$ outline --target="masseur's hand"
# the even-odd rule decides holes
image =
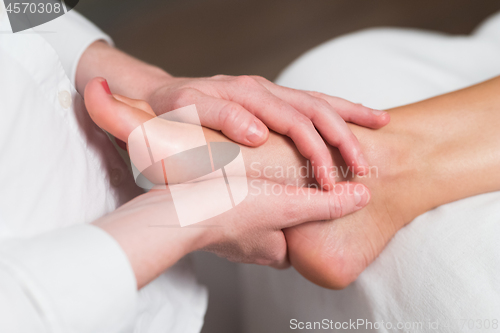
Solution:
[[[209,78],[174,78],[162,70],[139,61],[115,49],[103,42],[96,42],[87,49],[80,60],[76,77],[78,91],[82,94],[87,83],[94,77],[99,76],[106,77],[113,92],[133,98],[147,101],[158,115],[191,104],[196,105],[203,126],[222,131],[228,137],[239,143],[251,146],[258,146],[266,142],[269,128],[292,139],[303,156],[310,160],[318,183],[328,190],[335,181],[330,175],[332,168],[332,159],[323,139],[332,146],[338,147],[347,165],[353,167],[356,173],[361,174],[367,170],[368,165],[363,156],[358,141],[347,126],[346,121],[372,128],[381,128],[389,122],[389,115],[382,111],[375,110],[334,97],[319,93],[296,90],[278,86],[261,77],[249,76],[217,76]]]
[[[281,268],[288,265],[286,238],[281,229],[295,226],[305,222],[320,220],[329,220],[358,210],[368,202],[368,191],[364,191],[362,201],[356,205],[353,184],[336,184],[353,194],[337,198],[334,191],[325,192],[315,189],[299,189],[288,186],[286,195],[284,187],[279,196],[265,191],[265,187],[274,186],[274,193],[279,193],[275,186],[282,186],[261,180],[255,180],[247,198],[234,208],[222,214],[192,226],[180,227],[172,198],[168,190],[153,190],[134,199],[113,212],[93,222],[117,240],[127,256],[137,279],[138,289],[144,286],[188,253],[202,249],[213,252],[232,261],[265,265]],[[192,186],[211,186],[212,179]],[[342,203],[344,209],[339,209],[340,200],[348,200]],[[247,181],[244,177],[240,181]]]
[[[373,128],[381,127],[389,122],[389,117],[385,112],[370,109],[361,105],[352,103],[343,99],[313,92],[303,91],[283,87],[257,76],[229,76],[220,75],[207,78],[168,78],[163,85],[154,90],[147,100],[157,115],[195,103],[203,126],[222,131],[228,137],[236,142],[250,146],[259,146],[267,140],[268,132],[266,125],[271,129],[292,139],[303,156],[312,162],[318,183],[326,187],[334,183],[334,179],[330,179],[328,172],[332,166],[332,158],[322,137],[332,146],[338,147],[344,160],[359,174],[368,169],[368,164],[363,157],[358,140],[347,126],[346,121]]]

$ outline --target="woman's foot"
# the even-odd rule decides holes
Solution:
[[[354,129],[363,146],[364,151],[368,161],[372,167],[366,177],[361,178],[349,176],[344,178],[341,172],[339,180],[355,181],[365,184],[371,191],[371,200],[367,207],[343,218],[327,222],[321,221],[308,223],[284,230],[288,246],[290,262],[303,276],[315,283],[326,288],[339,289],[346,287],[376,258],[396,232],[425,209],[415,198],[413,207],[411,195],[404,194],[415,193],[416,187],[410,182],[405,183],[405,174],[413,172],[404,168],[406,157],[399,155],[404,142],[391,140],[382,132],[367,131]],[[345,166],[338,161],[339,169],[345,171]]]
[[[467,89],[396,109],[391,112],[391,123],[385,128],[375,131],[353,126],[353,132],[358,138],[369,163],[377,169],[366,178],[353,178],[364,184],[371,190],[372,198],[367,207],[352,214],[330,222],[312,222],[284,230],[287,241],[291,263],[301,274],[313,282],[328,288],[339,289],[348,286],[379,255],[396,232],[418,216],[440,205],[478,194],[500,190],[500,174],[497,169],[500,164],[500,135],[498,131],[500,124],[500,99],[497,92],[500,88],[500,80],[496,79]]]

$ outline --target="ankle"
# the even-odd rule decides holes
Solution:
[[[372,199],[385,204],[376,206],[386,209],[395,228],[397,230],[432,207],[431,201],[427,197],[418,195],[429,185],[428,181],[431,177],[434,165],[431,161],[431,156],[435,153],[427,148],[433,146],[426,143],[427,139],[418,132],[410,130],[403,118],[391,111],[392,122],[384,128],[377,130],[373,130],[353,125],[351,128],[360,141],[365,156],[371,167],[366,177],[355,177],[351,179],[366,185],[372,192]]]

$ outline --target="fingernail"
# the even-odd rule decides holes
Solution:
[[[386,113],[385,111],[379,110],[371,109],[371,111],[374,115],[378,116],[382,115]]]
[[[104,90],[105,90],[107,94],[111,95],[111,92],[109,86],[107,82],[107,80],[103,80],[102,82],[101,80],[101,85],[102,85]]]
[[[354,198],[356,207],[365,207],[368,202],[370,198],[370,195],[364,186],[361,193],[358,193],[359,190],[356,188],[359,186],[357,186],[354,191]]]
[[[247,140],[253,143],[258,143],[262,141],[264,135],[264,131],[262,129],[260,124],[256,121],[254,121],[250,126],[247,131],[247,135],[246,136]]]

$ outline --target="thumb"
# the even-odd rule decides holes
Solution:
[[[324,191],[312,188],[289,187],[290,189],[284,191],[285,199],[285,205],[275,205],[284,211],[279,215],[284,217],[283,221],[278,221],[280,229],[292,227],[306,222],[337,219],[359,210],[367,205],[370,200],[371,196],[369,189],[362,184],[349,182],[335,183],[333,190],[329,191]]]
[[[85,89],[84,96],[85,104],[90,116],[97,125],[122,141],[127,142],[128,137],[131,132],[142,124],[154,118],[155,116],[138,107],[134,107],[132,101],[118,95],[119,99],[115,98],[111,93],[106,80],[102,78],[93,78],[87,85]]]

